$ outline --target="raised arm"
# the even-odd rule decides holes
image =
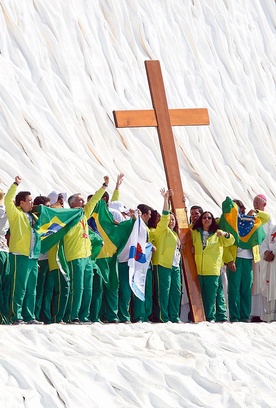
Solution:
[[[171,189],[166,191],[163,187],[160,191],[160,192],[164,199],[163,210],[164,211],[168,212],[170,211],[169,206],[169,196],[170,198],[173,194],[173,191]]]
[[[124,174],[122,173],[120,173],[117,177],[116,185],[114,190],[110,201],[119,201],[120,197],[120,187],[122,183],[124,178]]]
[[[87,218],[90,218],[95,207],[98,202],[102,197],[105,191],[108,186],[109,182],[109,178],[110,177],[106,176],[104,178],[104,183],[103,183],[101,188],[97,191],[95,193],[91,198],[86,204],[84,208],[84,211]]]
[[[20,176],[16,176],[15,179],[14,183],[11,186],[7,192],[5,196],[4,201],[6,212],[9,218],[10,219],[14,218],[16,215],[18,211],[14,202],[14,198],[16,194],[18,185],[22,182],[22,178]]]

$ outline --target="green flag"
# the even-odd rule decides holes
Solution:
[[[94,210],[93,216],[100,234],[103,239],[104,243],[97,257],[97,263],[100,268],[101,275],[104,283],[110,290],[117,288],[118,284],[117,256],[122,250],[126,244],[133,227],[135,220],[132,219],[124,221],[118,224],[114,224],[114,219],[107,206],[103,200],[100,200],[97,204]]]
[[[35,211],[40,215],[35,225],[35,228],[40,236],[41,240],[41,252],[45,253],[54,245],[61,240],[68,231],[75,225],[80,221],[83,216],[83,208],[69,209],[55,209],[51,208],[41,205],[39,205]]]
[[[98,256],[100,258],[113,256],[116,253],[120,253],[124,247],[128,239],[133,227],[135,220],[132,219],[124,221],[118,224],[114,224],[114,219],[112,215],[108,209],[106,203],[101,199],[97,204],[94,210],[93,214],[97,227],[102,238],[104,242],[104,244]]]
[[[250,216],[245,214],[241,214],[239,211],[238,205],[234,202],[228,196],[222,204],[222,215],[219,224],[220,228],[226,231],[231,233],[235,238],[235,245],[243,249],[249,249],[256,245],[261,244],[265,237],[265,233],[260,218],[254,216]]]

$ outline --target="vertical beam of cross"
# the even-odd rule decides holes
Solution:
[[[200,290],[194,257],[192,251],[192,242],[185,203],[175,144],[172,130],[172,126],[184,126],[209,125],[209,118],[207,109],[175,109],[169,110],[159,61],[145,61],[147,76],[152,100],[153,110],[115,111],[113,113],[116,127],[156,127],[157,129],[164,166],[168,188],[174,191],[172,198],[172,208],[176,215],[178,221],[180,232],[180,240],[185,243],[182,247],[182,257],[185,281],[189,298],[191,311],[195,322],[205,321],[205,317]]]

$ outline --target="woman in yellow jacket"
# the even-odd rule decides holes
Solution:
[[[159,309],[158,314],[159,320],[161,323],[170,321],[176,323],[180,322],[179,315],[180,310],[181,294],[180,258],[180,243],[177,232],[174,230],[176,226],[176,220],[174,214],[170,213],[168,200],[173,191],[166,191],[162,188],[161,194],[164,198],[164,204],[161,218],[157,225],[152,237],[156,250],[152,256],[152,262],[154,266],[154,272],[156,280],[156,285],[158,308]]]
[[[207,321],[215,321],[216,313],[216,297],[219,284],[220,268],[221,270],[223,255],[223,248],[234,244],[235,239],[230,233],[219,230],[216,221],[211,212],[204,212],[192,227],[192,237],[194,249],[195,259],[202,297],[206,318]]]

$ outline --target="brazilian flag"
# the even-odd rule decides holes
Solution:
[[[235,245],[243,249],[251,249],[253,246],[261,244],[265,237],[265,233],[260,218],[253,216],[246,215],[239,212],[239,208],[237,204],[233,202],[231,198],[227,197],[222,204],[222,215],[219,223],[219,227],[223,230],[231,233],[235,238]]]
[[[97,204],[94,210],[93,214],[97,227],[102,238],[104,242],[104,244],[97,258],[110,257],[114,255],[115,253],[119,253],[124,247],[128,239],[133,227],[135,220],[127,220],[118,224],[114,224],[114,219],[107,206],[104,200],[100,200]]]
[[[41,240],[41,252],[45,253],[54,245],[61,240],[68,231],[82,219],[83,215],[83,208],[69,209],[58,209],[50,208],[42,205],[38,205],[36,211],[39,216],[35,224],[35,228],[40,236]]]
[[[103,240],[101,236],[89,227],[89,238],[91,242],[92,249],[91,253],[91,257],[92,261],[95,261],[101,250],[103,245]]]
[[[114,224],[114,219],[107,206],[104,200],[100,200],[95,207],[93,214],[98,230],[102,238],[104,243],[98,255],[96,261],[100,269],[100,274],[104,283],[110,290],[115,289],[118,287],[117,257],[126,244],[134,225],[135,220],[132,219],[124,221],[118,224]]]

